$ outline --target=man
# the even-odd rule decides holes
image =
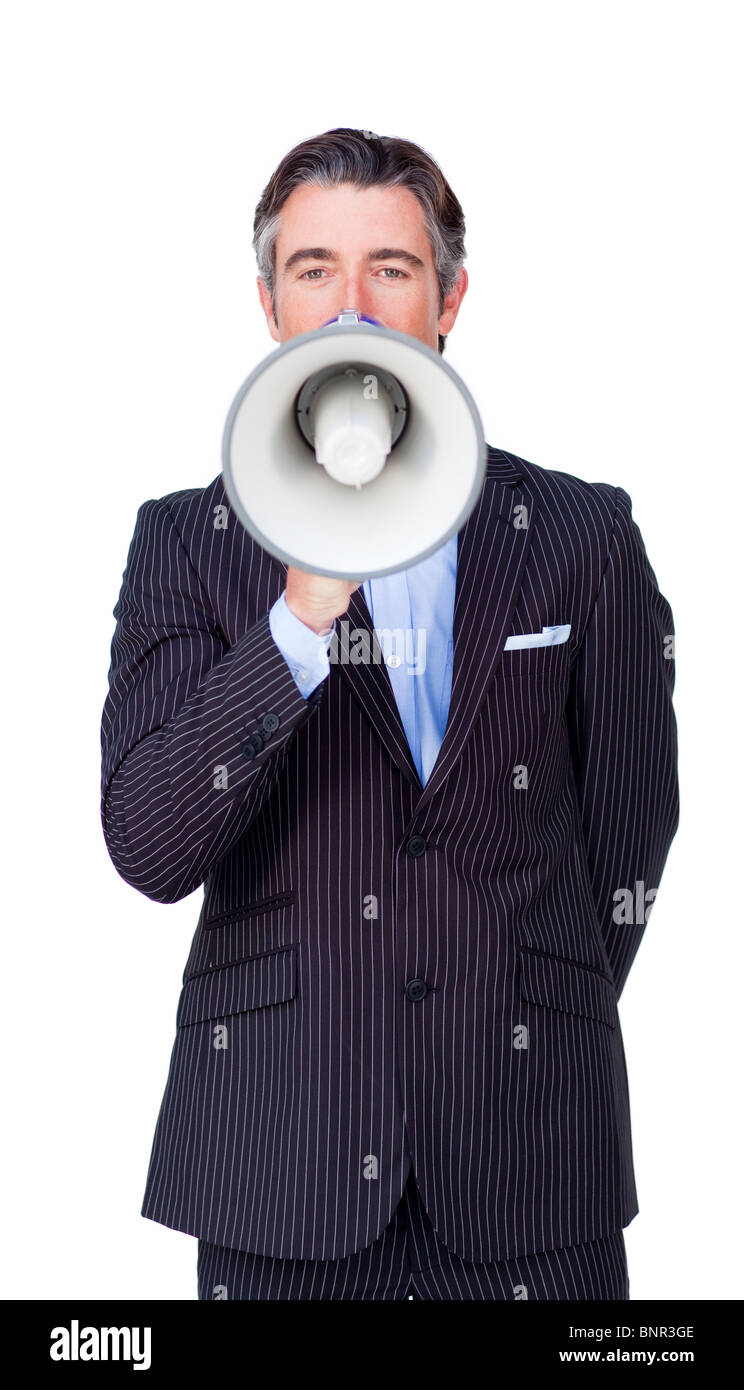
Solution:
[[[123,879],[155,901],[172,904],[204,884],[204,897],[179,999],[176,1035],[147,1178],[143,1215],[197,1237],[200,1299],[609,1299],[629,1297],[623,1230],[636,1213],[627,1077],[617,1007],[678,822],[672,611],[659,589],[624,490],[552,472],[489,445],[486,482],[468,523],[433,555],[405,572],[360,584],[305,573],[268,555],[232,513],[221,480],[145,502],[139,510],[122,585],[102,729],[102,820],[110,856]],[[298,145],[279,165],[256,208],[255,235],[260,300],[275,342],[320,326],[348,307],[443,351],[467,286],[462,209],[433,159],[412,143],[342,128]],[[358,629],[424,629],[425,669],[331,660],[338,618]]]

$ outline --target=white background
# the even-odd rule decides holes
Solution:
[[[742,971],[740,765],[742,410],[741,6],[714,0],[410,5],[191,3],[65,3],[6,6],[0,37],[2,152],[2,422],[5,649],[3,763],[6,805],[3,948],[3,1297],[196,1299],[196,1241],[139,1216],[152,1137],[169,1061],[181,976],[203,894],[161,907],[124,884],[109,861],[99,821],[100,728],[118,591],[139,503],[178,488],[207,485],[219,472],[222,428],[235,391],[273,344],[259,310],[251,242],[254,206],[277,161],[297,141],[344,124],[415,139],[435,155],[466,211],[469,289],[445,354],[475,395],[489,441],[542,466],[625,487],[678,631],[676,708],[680,731],[681,821],[647,930],[620,1004],[629,1076],[640,1213],[626,1230],[632,1298],[742,1298],[741,1248]]]

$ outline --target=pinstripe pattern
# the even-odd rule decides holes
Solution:
[[[674,629],[623,490],[551,472],[492,447],[479,503],[459,534],[452,692],[447,729],[432,773],[422,789],[383,665],[337,665],[306,702],[270,634],[268,611],[285,586],[286,566],[258,547],[231,512],[221,481],[146,502],[140,507],[117,606],[109,691],[102,715],[102,820],[109,853],[123,879],[158,903],[175,902],[204,884],[203,903],[184,973],[169,1073],[155,1133],[142,1213],[212,1244],[283,1259],[338,1259],[372,1244],[389,1224],[412,1168],[437,1238],[464,1261],[494,1262],[599,1239],[628,1224],[636,1211],[626,1066],[616,1005],[644,928],[613,921],[616,889],[657,888],[678,818],[673,660],[664,659],[663,640]],[[506,636],[570,622],[565,644],[503,651]],[[346,615],[353,627],[370,627],[366,603],[357,590]],[[423,998],[405,993],[412,979],[425,980]],[[514,787],[517,766],[527,767],[528,786]],[[512,524],[521,505],[528,524]]]
[[[197,1275],[199,1300],[241,1301],[396,1300],[543,1301],[628,1300],[629,1288],[626,1251],[622,1230],[592,1242],[515,1258],[494,1264],[464,1262],[438,1241],[422,1204],[411,1172],[401,1201],[390,1223],[376,1241],[357,1254],[330,1261],[283,1260],[198,1242]]]

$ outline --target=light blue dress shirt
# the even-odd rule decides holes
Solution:
[[[386,664],[388,675],[412,755],[423,786],[430,775],[443,738],[449,711],[453,663],[453,627],[457,558],[457,532],[440,549],[407,570],[365,581],[361,587]],[[319,636],[288,609],[284,592],[271,608],[269,616],[271,634],[285,659],[301,693],[306,699],[330,670],[328,652],[334,631]]]

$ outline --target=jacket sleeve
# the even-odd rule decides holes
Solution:
[[[675,677],[673,616],[670,605],[660,591],[626,492],[617,487],[613,535],[598,594],[576,660],[568,709],[569,732],[583,833],[598,918],[619,999],[642,936],[679,818],[676,721],[672,701]]]
[[[313,712],[327,681],[305,699],[271,633],[268,611],[231,648],[217,626],[203,588],[180,537],[166,501],[155,499],[141,504],[113,617],[116,621],[101,729],[101,817],[107,849],[123,880],[157,902],[173,904],[202,884],[213,866],[247,830],[276,785],[288,741]]]

